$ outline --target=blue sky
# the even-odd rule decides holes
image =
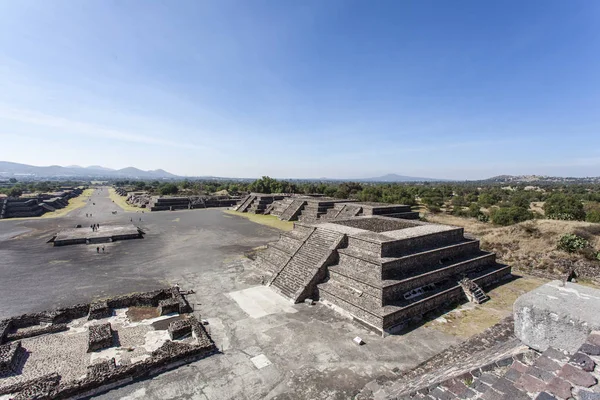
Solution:
[[[144,169],[160,168],[183,175],[363,178],[390,173],[441,178],[472,179],[501,174],[544,174],[566,176],[600,176],[600,1],[336,1],[247,0],[233,1],[0,0],[0,160],[40,165],[102,165],[114,168],[133,166]]]

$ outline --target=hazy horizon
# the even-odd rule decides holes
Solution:
[[[498,175],[600,176],[600,100],[600,3],[579,1],[481,2],[438,2],[292,1],[144,2],[0,1],[0,160],[36,165],[98,165],[116,169],[132,166],[145,170],[162,169],[181,176],[196,176],[320,178],[364,178],[392,174],[442,179],[482,179]]]

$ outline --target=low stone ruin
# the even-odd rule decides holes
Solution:
[[[17,368],[18,366],[22,348],[21,347],[21,341],[17,341],[6,344],[0,346],[0,376],[13,372],[17,372]]]
[[[351,315],[354,319],[383,334],[397,330],[430,310],[464,299],[465,294],[459,282],[466,277],[479,286],[489,285],[510,275],[511,267],[496,263],[495,254],[481,251],[477,240],[465,237],[463,228],[381,216],[350,218],[323,223],[296,222],[292,231],[281,234],[279,241],[269,244],[268,248],[257,256],[257,262],[267,278],[265,283],[293,302],[317,298]]]
[[[94,304],[82,304],[51,311],[21,315],[0,321],[0,397],[6,395],[11,399],[60,399],[85,397],[133,380],[150,376],[191,361],[214,354],[217,350],[215,344],[197,319],[189,314],[156,317],[158,321],[175,317],[179,319],[169,325],[173,341],[166,340],[155,351],[146,350],[144,343],[144,331],[166,329],[147,324],[137,325],[126,322],[127,309],[131,307],[144,307],[157,308],[161,302],[179,311],[190,312],[191,308],[177,287],[154,291],[114,297]],[[67,360],[71,357],[80,358],[77,352],[87,350],[91,362],[83,369],[76,361],[72,367]],[[45,364],[46,360],[51,361],[56,351],[63,351],[55,347],[65,345],[65,365]],[[116,357],[108,360],[94,361],[94,355],[109,347],[114,348]],[[45,349],[49,333],[57,336],[49,341],[54,345]],[[123,340],[127,340],[130,347],[134,342],[136,347],[121,348]],[[57,333],[48,327],[61,326]],[[118,331],[120,335],[120,342],[113,340]],[[81,341],[82,335],[86,335],[87,343]],[[29,352],[35,357],[22,357]],[[119,362],[120,357],[126,357],[123,362]],[[86,343],[82,350],[79,343]],[[68,333],[60,333],[67,328]],[[139,337],[135,340],[135,331]],[[19,336],[25,339],[16,340]]]
[[[0,219],[7,218],[37,217],[47,212],[51,212],[66,207],[69,199],[79,196],[83,192],[83,188],[71,188],[59,192],[38,194],[34,197],[22,197],[14,198],[10,197],[4,198],[0,198]]]
[[[170,314],[175,312],[179,312],[180,307],[180,303],[179,299],[175,298],[170,298],[163,300],[159,301],[158,312],[159,310],[159,315],[165,315]]]
[[[89,326],[88,348],[87,352],[91,352],[107,348],[112,346],[113,342],[113,332],[110,323],[106,323],[104,324]]]
[[[179,339],[188,335],[192,333],[192,328],[191,321],[187,319],[180,319],[170,323],[168,330],[169,335],[172,340]]]
[[[103,301],[99,302],[95,302],[90,304],[89,312],[88,316],[88,320],[99,319],[110,317],[112,314],[112,310],[108,306],[107,301]]]

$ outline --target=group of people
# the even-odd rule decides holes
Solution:
[[[94,224],[90,226],[93,231],[97,231],[99,229],[100,225],[98,224]]]
[[[92,214],[91,213],[87,214],[89,213],[86,213],[86,217],[92,217]]]
[[[102,253],[105,253],[105,248],[106,247],[102,246]],[[97,253],[100,253],[100,247],[97,247]]]

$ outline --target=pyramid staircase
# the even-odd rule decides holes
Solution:
[[[235,210],[236,211],[240,212],[244,212],[250,207],[251,203],[255,200],[256,196],[257,195],[254,195],[250,194],[243,199]]]
[[[294,200],[294,198],[292,197],[287,197],[282,200],[275,201],[273,202],[273,206],[274,206],[271,212],[271,215],[276,215],[274,216],[280,217],[283,212],[289,207]]]
[[[295,302],[300,302],[313,294],[317,283],[325,279],[325,272],[324,267],[333,262],[336,248],[340,247],[343,243],[344,235],[338,232],[319,229],[312,227],[303,227],[296,230],[282,234],[278,242],[269,245],[268,249],[258,256],[259,260],[271,275],[268,284],[285,297]]]
[[[297,199],[292,201],[288,207],[284,210],[280,217],[281,220],[289,221],[297,219],[298,215],[302,212],[302,210],[306,203],[306,201],[301,199]]]

